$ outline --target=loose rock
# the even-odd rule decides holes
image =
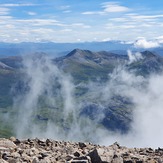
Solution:
[[[103,146],[96,145],[89,143],[85,143],[79,142],[79,143],[59,141],[54,141],[49,139],[43,140],[37,138],[35,139],[19,140],[13,137],[9,139],[0,139],[0,163],[24,163],[22,162],[31,163],[60,163],[64,162],[71,163],[163,163],[163,148],[154,149],[148,148],[131,148],[123,147],[116,143],[107,147]]]

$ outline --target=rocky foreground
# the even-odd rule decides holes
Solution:
[[[159,148],[155,150],[150,148],[129,148],[123,147],[116,143],[108,147],[104,146],[95,145],[90,143],[84,143],[80,142],[76,143],[71,142],[57,141],[47,139],[45,140],[36,139],[20,140],[13,138],[8,139],[0,138],[0,163],[65,163],[63,162],[70,163],[163,163],[163,149]]]

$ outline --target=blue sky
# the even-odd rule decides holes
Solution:
[[[163,41],[163,0],[151,1],[153,0],[135,0],[137,1],[125,0],[110,1],[108,0],[16,0],[1,0],[0,5],[0,41],[9,42],[38,42],[42,41],[65,42],[105,41],[110,40],[116,40],[133,41],[141,38],[149,40],[155,39]]]

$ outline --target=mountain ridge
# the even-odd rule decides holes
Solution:
[[[133,51],[140,51],[146,50],[142,48],[135,48],[133,43],[129,43],[120,41],[116,41],[112,40],[114,41],[95,42],[91,42],[75,43],[64,43],[44,42],[36,43],[32,42],[12,43],[5,43],[1,42],[0,45],[0,56],[8,56],[21,55],[30,53],[35,52],[43,52],[47,53],[52,56],[59,56],[59,55],[63,56],[72,51],[72,49],[78,48],[81,49],[88,49],[92,51],[103,51],[101,50],[107,51],[111,51],[115,52],[119,54],[126,54],[126,52],[129,48],[130,49]],[[163,52],[163,48],[161,47],[157,47],[159,48],[150,48],[151,51],[160,54],[161,56]]]
[[[142,58],[129,62],[129,57],[126,55],[121,55],[103,51],[98,52],[94,52],[87,50],[75,49],[63,57],[59,57],[54,59],[50,57],[50,62],[46,62],[53,64],[60,70],[66,74],[71,74],[72,79],[71,81],[74,86],[74,93],[75,99],[78,103],[82,102],[80,110],[78,110],[80,116],[84,116],[93,121],[96,120],[96,117],[99,113],[100,109],[102,109],[104,115],[102,120],[99,120],[99,125],[101,125],[107,129],[113,131],[118,131],[123,134],[127,133],[130,129],[130,124],[132,121],[132,111],[133,105],[131,101],[119,95],[119,96],[113,93],[112,97],[108,100],[103,102],[100,95],[96,97],[97,92],[95,92],[95,98],[91,95],[90,83],[95,83],[95,91],[96,89],[96,84],[98,89],[97,91],[101,92],[99,85],[106,85],[112,78],[111,76],[114,71],[120,69],[128,71],[133,73],[137,76],[140,76],[145,78],[149,76],[149,74],[162,72],[163,62],[162,56],[156,55],[149,51],[141,52]],[[28,92],[30,90],[28,84],[31,80],[29,77],[28,81],[24,81],[23,71],[25,71],[22,61],[28,59],[28,57],[32,57],[31,60],[33,62],[32,66],[35,67],[35,63],[38,61],[41,67],[44,71],[48,73],[48,65],[43,65],[47,63],[45,62],[39,62],[39,60],[46,61],[43,57],[48,57],[44,53],[38,54],[34,54],[27,56],[24,58],[20,57],[16,57],[0,58],[0,62],[4,63],[5,65],[9,66],[14,69],[8,71],[4,73],[4,69],[2,66],[2,71],[0,71],[0,84],[4,86],[0,88],[0,108],[4,108],[0,111],[1,113],[0,120],[3,119],[4,113],[9,113],[14,110],[11,109],[13,102],[13,98],[16,94]],[[50,112],[55,110],[56,113],[59,114],[59,108],[64,106],[62,103],[54,107],[49,107],[44,100],[46,96],[47,90],[41,94],[40,100],[38,113],[33,116],[34,120],[38,123],[46,123],[50,120],[52,116]],[[60,90],[60,85],[58,84],[54,86],[53,91],[58,90],[53,94],[56,95]],[[63,119],[61,119],[58,123],[64,123]],[[65,124],[62,124],[65,129],[69,130],[69,127],[64,127]],[[55,78],[57,79],[50,84],[54,83],[59,79]],[[13,90],[13,85],[15,89],[15,92],[10,90]],[[120,81],[113,80],[115,83]],[[62,99],[60,96],[56,98]],[[41,79],[44,81],[46,79]],[[0,130],[1,132],[1,125]]]

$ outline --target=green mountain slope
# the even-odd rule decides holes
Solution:
[[[104,51],[98,52],[94,52],[87,50],[76,49],[63,57],[56,58],[51,60],[53,64],[57,66],[62,71],[67,74],[71,74],[72,78],[72,83],[74,86],[74,99],[79,106],[77,110],[79,116],[98,122],[98,125],[112,131],[119,131],[124,134],[130,130],[130,125],[133,119],[132,114],[134,106],[133,105],[132,100],[125,97],[121,94],[116,92],[116,85],[121,87],[122,83],[116,79],[112,79],[116,69],[124,69],[124,70],[146,78],[152,73],[159,73],[162,71],[163,63],[163,59],[162,57],[148,51],[142,52],[142,58],[134,61],[135,62],[130,62],[128,56],[124,55],[120,55]],[[1,136],[9,136],[13,134],[12,129],[12,124],[16,120],[18,109],[13,110],[13,99],[19,94],[23,96],[30,90],[28,83],[31,79],[30,78],[24,83],[24,75],[26,75],[23,69],[23,61],[21,57],[9,57],[7,58],[0,58],[0,121],[1,122],[0,129]],[[32,122],[44,128],[48,122],[53,122],[65,130],[69,130],[70,123],[72,122],[72,115],[65,121],[62,113],[64,105],[63,98],[60,92],[62,86],[58,83],[58,78],[56,78],[51,81],[51,99],[49,99],[47,95],[49,90],[45,90],[38,98],[38,108],[33,111]],[[36,54],[33,60],[37,68],[37,64],[35,61],[41,59],[43,55]],[[112,93],[106,100],[103,94],[104,91],[107,96],[107,91]],[[48,66],[46,64],[43,68],[44,73],[48,73]],[[56,99],[54,105],[49,104],[50,100]],[[5,117],[10,116],[11,121],[6,122]],[[114,88],[107,86],[111,83],[114,87]],[[45,64],[44,58],[40,63]],[[98,118],[100,114],[101,118]],[[105,91],[106,86],[108,87]]]

